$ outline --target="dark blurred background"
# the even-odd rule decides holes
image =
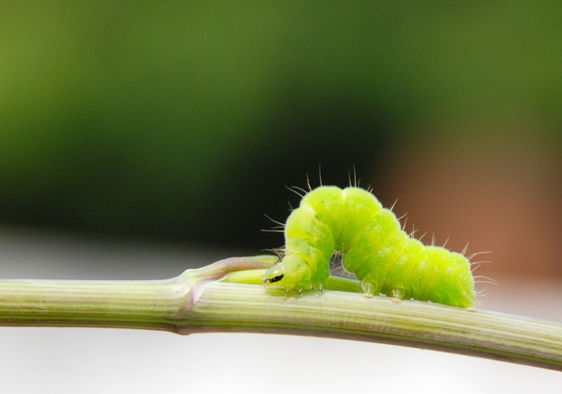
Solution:
[[[492,251],[480,272],[497,277],[502,270],[511,274],[562,277],[561,246],[562,50],[562,6],[559,1],[419,2],[374,1],[272,2],[212,2],[159,1],[129,2],[89,1],[14,2],[0,5],[0,225],[9,229],[55,230],[94,239],[120,239],[236,249],[251,254],[282,245],[282,235],[259,232],[272,225],[263,214],[284,222],[288,212],[288,201],[297,206],[298,198],[285,189],[285,185],[305,186],[306,173],[317,186],[320,164],[324,183],[345,186],[352,167],[387,207],[399,199],[395,209],[398,215],[408,212],[408,230],[413,224],[428,242],[434,232],[440,244],[450,235],[449,247],[458,251],[470,240],[469,252]]]

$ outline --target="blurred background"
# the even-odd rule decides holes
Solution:
[[[490,251],[477,273],[497,280],[498,286],[479,285],[482,307],[561,321],[562,281],[561,241],[562,61],[562,6],[559,1],[419,2],[373,1],[340,2],[156,1],[50,1],[26,1],[0,5],[0,277],[136,279],[174,276],[187,267],[199,266],[229,255],[254,254],[283,244],[282,234],[260,232],[274,225],[263,214],[283,222],[298,200],[284,185],[305,186],[307,173],[316,187],[321,166],[323,184],[348,185],[348,173],[355,168],[363,186],[371,185],[384,206],[395,204],[396,215],[408,214],[408,228],[428,242],[432,236],[457,252],[470,242],[468,253]],[[53,392],[60,392],[57,370],[72,368],[72,359],[40,345],[76,335],[76,343],[107,341],[107,349],[118,349],[119,331],[26,329],[1,329],[12,374],[6,382],[29,382],[28,361],[46,359],[51,367],[39,376],[53,376]],[[73,371],[89,381],[93,370],[106,377],[113,373],[92,346],[89,370]],[[162,333],[145,333],[142,342],[157,349]],[[241,348],[252,347],[256,336],[232,336]],[[292,347],[267,335],[260,343],[285,349]],[[124,350],[118,365],[136,362],[137,357]],[[305,346],[302,338],[291,342],[298,353]],[[36,349],[21,353],[31,339]],[[501,364],[487,362],[479,373]],[[476,371],[461,362],[458,370]],[[387,361],[397,347],[388,347]],[[508,369],[507,375],[527,376]],[[216,346],[217,359],[225,348]],[[141,345],[129,339],[131,348]],[[246,359],[250,371],[256,365]]]

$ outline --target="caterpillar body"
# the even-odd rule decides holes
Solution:
[[[265,285],[285,287],[290,292],[323,287],[329,275],[329,263],[335,251],[343,254],[343,266],[361,281],[361,287],[365,293],[373,295],[383,294],[400,299],[428,300],[448,305],[463,307],[474,307],[476,300],[474,283],[469,260],[461,254],[450,251],[442,247],[424,245],[419,241],[408,236],[402,229],[398,220],[392,211],[383,207],[373,194],[359,187],[348,187],[344,189],[333,186],[321,186],[307,193],[302,199],[298,208],[292,211],[285,225],[285,254],[282,260],[265,273],[263,280]]]

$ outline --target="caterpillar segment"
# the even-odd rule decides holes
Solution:
[[[288,291],[299,291],[323,287],[329,275],[329,262],[335,252],[343,253],[343,266],[360,280],[363,291],[371,296],[381,294],[400,299],[413,299],[463,307],[474,307],[476,300],[473,279],[468,259],[462,255],[437,246],[425,246],[419,241],[408,236],[402,229],[398,220],[392,211],[384,208],[372,193],[357,187],[340,188],[333,186],[321,186],[307,193],[302,199],[298,208],[292,211],[285,225],[285,256],[280,262],[267,271],[263,279],[265,285],[285,287]]]

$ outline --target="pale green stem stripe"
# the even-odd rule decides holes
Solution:
[[[231,271],[248,269],[245,275],[239,276],[240,281],[258,281],[264,269],[273,263],[265,257],[227,259],[196,270],[189,270],[175,279],[156,281],[84,281],[6,280],[0,281],[0,326],[73,326],[112,327],[166,330],[183,334],[206,332],[255,332],[308,335],[353,339],[413,346],[474,355],[562,370],[562,324],[485,311],[474,311],[424,302],[408,301],[396,302],[390,298],[379,297],[367,298],[360,294],[337,291],[325,291],[296,296],[285,296],[282,290],[266,289],[258,284],[228,283],[220,279],[235,282],[237,277]],[[357,283],[337,280],[332,285],[345,290],[357,291]]]
[[[183,299],[181,290],[186,288],[180,284],[177,279],[160,281],[67,281],[21,280],[0,281],[0,325],[49,326],[94,326],[175,330],[174,318]]]

